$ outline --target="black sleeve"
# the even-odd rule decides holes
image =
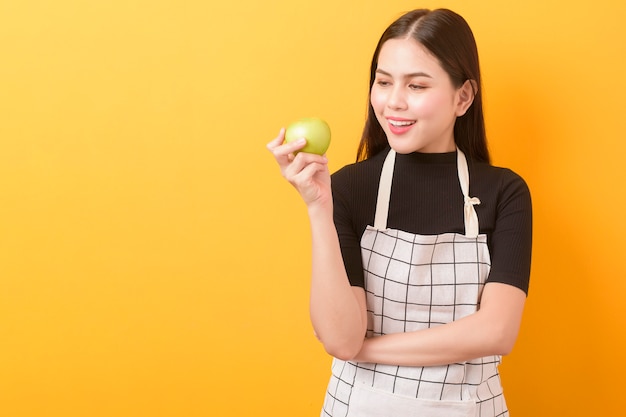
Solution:
[[[499,197],[497,203],[497,211],[494,229],[491,236],[490,247],[492,266],[487,282],[496,282],[509,284],[518,287],[528,294],[532,246],[532,206],[529,188],[523,179],[516,174],[509,170],[505,170],[501,180]]]
[[[364,287],[364,276],[361,255],[360,241],[362,230],[358,230],[354,220],[355,214],[351,208],[351,202],[353,205],[356,198],[349,193],[355,189],[351,181],[351,174],[344,169],[337,172],[332,176],[333,203],[334,213],[333,211],[334,220],[340,244],[342,256],[347,275],[351,285],[354,286]]]

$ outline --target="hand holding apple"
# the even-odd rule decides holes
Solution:
[[[330,128],[324,120],[314,117],[310,117],[300,119],[290,124],[285,131],[285,142],[292,142],[304,137],[308,143],[298,152],[312,153],[322,155],[326,152],[330,144],[331,135]]]

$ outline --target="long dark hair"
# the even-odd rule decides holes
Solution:
[[[447,9],[417,9],[403,15],[389,26],[380,38],[372,59],[370,73],[370,93],[375,79],[380,51],[386,40],[411,37],[416,40],[436,57],[456,88],[460,87],[468,80],[472,81],[475,96],[472,104],[464,115],[457,118],[454,127],[454,137],[456,144],[471,160],[490,163],[490,157],[487,145],[482,104],[482,89],[477,48],[474,36],[469,26],[463,17]],[[369,103],[367,118],[357,153],[357,161],[366,159],[386,148],[388,142],[385,134],[376,117],[371,103]]]

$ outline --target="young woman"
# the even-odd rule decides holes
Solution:
[[[473,34],[463,18],[450,10],[412,10],[390,25],[381,37],[372,59],[369,112],[355,163],[340,169],[330,177],[326,157],[299,152],[306,142],[284,143],[284,128],[268,146],[286,179],[297,189],[307,206],[312,232],[311,318],[316,334],[334,360],[322,416],[361,416],[488,417],[508,415],[497,368],[501,355],[509,354],[517,337],[528,288],[530,269],[532,222],[530,193],[523,179],[510,170],[491,166],[485,137],[478,56]]]

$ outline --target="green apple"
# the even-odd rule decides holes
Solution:
[[[312,153],[322,155],[326,152],[330,144],[331,134],[329,125],[322,119],[314,117],[310,117],[300,119],[290,124],[287,128],[285,134],[285,142],[292,142],[304,137],[308,143],[298,152]]]

